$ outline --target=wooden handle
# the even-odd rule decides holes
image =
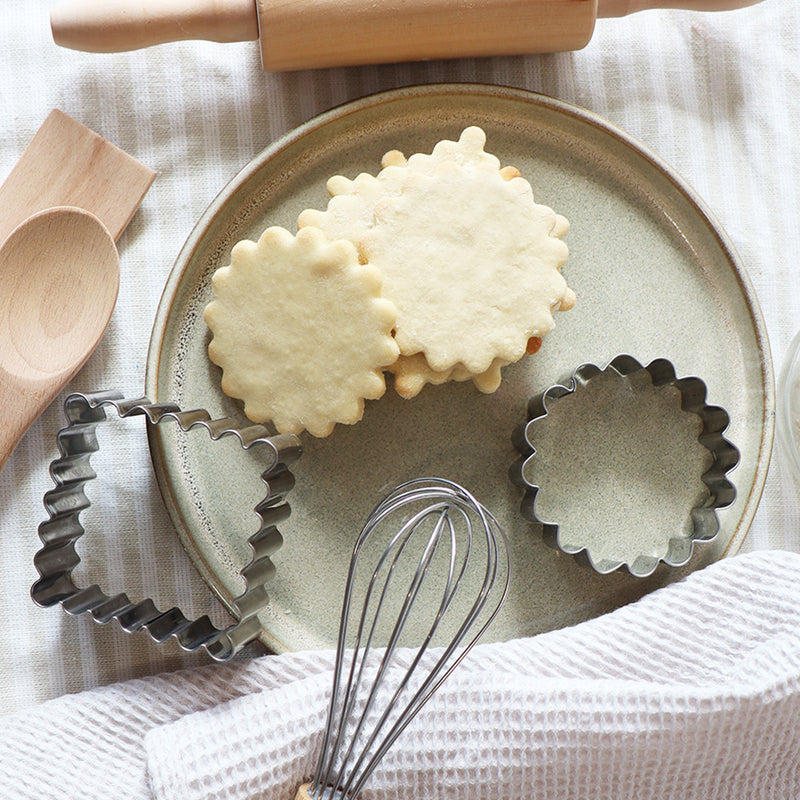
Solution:
[[[0,473],[2,471],[9,458],[29,427],[37,418],[33,408],[38,408],[38,403],[34,406],[38,398],[28,398],[28,388],[18,381],[0,365],[0,407],[11,409],[13,413],[3,415],[2,423],[0,427]],[[20,398],[31,401],[29,405],[20,407]]]
[[[177,40],[201,39],[222,42],[249,41],[258,39],[258,25],[255,0],[68,0],[52,10],[50,20],[54,41],[64,47],[93,52],[115,52],[132,50]]]
[[[309,792],[311,784],[307,783],[300,786],[297,791],[295,798],[295,800],[316,800]]]
[[[665,8],[700,11],[727,11],[737,9],[756,4],[761,0],[598,0],[598,17],[622,17],[640,11],[661,8]]]

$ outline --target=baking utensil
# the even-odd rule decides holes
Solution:
[[[74,206],[91,212],[102,222],[116,241],[134,214],[155,177],[154,172],[99,135],[59,110],[53,110],[45,120],[0,188],[0,244],[24,220],[38,211],[57,206]]]
[[[55,486],[43,499],[50,518],[38,527],[43,546],[33,559],[40,577],[31,590],[32,599],[45,608],[60,603],[67,613],[77,615],[89,612],[96,621],[103,624],[115,619],[125,632],[145,631],[158,643],[174,637],[185,651],[193,651],[203,647],[215,660],[226,660],[259,635],[261,628],[257,615],[269,602],[265,587],[276,571],[271,558],[283,543],[277,525],[289,517],[290,510],[285,498],[294,481],[288,467],[303,451],[298,438],[292,435],[272,435],[261,425],[240,426],[234,419],[212,419],[205,409],[183,411],[172,403],[153,404],[146,398],[127,400],[118,392],[100,392],[89,394],[70,394],[63,404],[67,424],[57,435],[60,457],[53,462],[50,470]],[[243,448],[257,450],[260,457],[268,456],[261,477],[268,491],[255,510],[261,525],[248,540],[253,558],[238,573],[245,590],[228,604],[237,621],[221,631],[214,627],[207,616],[189,621],[177,607],[161,612],[150,598],[133,603],[125,592],[110,596],[96,585],[78,587],[71,574],[80,561],[75,545],[86,534],[79,515],[90,506],[84,487],[97,476],[90,463],[91,455],[99,449],[96,428],[107,419],[105,408],[114,409],[121,420],[143,415],[149,430],[165,421],[172,421],[184,436],[195,427],[205,429],[212,441],[228,436],[237,437]]]
[[[431,696],[461,662],[494,619],[506,599],[511,575],[511,562],[504,533],[492,515],[466,489],[448,480],[421,478],[399,485],[372,511],[356,542],[348,572],[342,609],[331,697],[322,745],[312,781],[299,789],[296,800],[322,800],[326,798],[356,798],[381,758]],[[423,616],[425,633],[404,649],[402,644],[410,619],[416,614]],[[359,580],[364,561],[368,565],[362,586]],[[420,604],[427,590],[434,603]],[[435,647],[440,632],[446,644]]]
[[[0,188],[0,310],[0,390],[5,424],[0,434],[0,471],[24,432],[86,360],[106,326],[115,301],[119,283],[118,259],[114,246],[154,180],[155,173],[93,131],[58,110],[51,111]],[[67,206],[73,210],[47,211]]]
[[[667,7],[701,10],[728,10],[754,4],[757,0],[546,0],[498,0],[469,4],[443,0],[411,0],[390,5],[359,0],[298,0],[289,4],[260,0],[135,0],[68,0],[51,11],[51,27],[56,44],[75,49],[102,52],[130,50],[177,40],[204,39],[221,42],[260,40],[262,67],[269,71],[276,71],[430,59],[503,55],[574,50],[584,47],[592,36],[596,17],[615,17],[650,8]]]
[[[696,376],[678,378],[673,365],[667,359],[655,359],[644,367],[631,355],[617,355],[604,369],[589,363],[579,365],[568,382],[557,384],[530,399],[527,422],[516,430],[515,443],[522,457],[511,470],[512,479],[525,490],[521,506],[523,516],[540,526],[545,542],[603,575],[624,568],[639,579],[651,575],[661,562],[675,568],[689,563],[695,544],[711,542],[720,530],[717,510],[733,504],[737,491],[726,475],[739,462],[739,450],[722,435],[730,423],[726,410],[706,403],[706,385]],[[644,508],[658,508],[665,494],[677,504],[674,515],[667,508],[645,520]],[[607,494],[612,508],[602,515],[595,511],[597,496]]]
[[[571,251],[563,272],[579,298],[574,310],[562,315],[537,354],[505,369],[501,389],[489,397],[464,386],[440,386],[409,401],[396,397],[391,385],[380,400],[368,403],[363,419],[322,441],[306,440],[304,458],[298,463],[284,547],[290,569],[278,574],[270,587],[271,612],[263,617],[262,642],[277,652],[333,647],[338,632],[338,601],[329,588],[348,568],[353,535],[385,488],[419,474],[444,474],[479,491],[511,539],[516,575],[508,602],[486,637],[501,640],[538,633],[603,614],[740,549],[757,507],[770,464],[775,404],[770,351],[765,326],[751,282],[726,233],[693,188],[655,154],[594,113],[530,92],[493,86],[456,84],[415,86],[358,99],[314,119],[275,142],[236,175],[202,215],[174,264],[156,315],[148,357],[144,392],[150,397],[236,416],[242,408],[221,393],[218,374],[209,365],[202,309],[212,296],[210,277],[240,238],[256,239],[269,223],[292,227],[302,209],[325,207],[329,175],[373,172],[387,149],[428,152],[438,140],[456,138],[466,124],[478,124],[487,132],[489,150],[530,178],[536,199],[565,214],[572,224],[565,240]],[[633,352],[643,362],[667,356],[680,374],[701,374],[711,397],[731,415],[730,435],[742,458],[731,478],[738,492],[733,505],[719,511],[721,530],[715,540],[699,548],[687,567],[657,571],[651,578],[635,579],[623,571],[603,576],[576,567],[571,558],[558,558],[519,512],[519,493],[506,477],[515,453],[509,437],[533,395],[562,380],[584,361],[600,364],[622,352]],[[238,525],[234,510],[256,502],[241,492],[242,477],[254,468],[244,459],[229,459],[199,438],[185,443],[169,427],[159,426],[150,439],[156,474],[180,539],[208,583],[224,597],[235,591],[236,576],[228,566],[227,554],[241,558],[235,538],[225,533]],[[608,498],[597,498],[596,511],[603,514]],[[664,314],[665,303],[680,313]]]
[[[58,207],[40,212],[27,219],[11,233],[0,248],[0,418],[0,471],[25,432],[81,367],[96,347],[106,328],[115,304],[119,285],[119,258],[111,234],[93,214],[78,208]]]

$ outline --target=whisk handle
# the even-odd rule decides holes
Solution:
[[[307,783],[300,786],[297,791],[295,798],[295,800],[316,800],[310,793],[311,784]]]

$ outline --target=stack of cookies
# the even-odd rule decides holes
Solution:
[[[535,201],[529,181],[485,151],[485,133],[475,126],[465,129],[457,141],[440,141],[430,154],[417,153],[407,159],[396,150],[385,154],[378,175],[361,174],[353,180],[336,175],[327,182],[331,198],[325,211],[308,209],[299,216],[297,236],[276,227],[268,229],[257,243],[240,241],[232,250],[231,263],[213,276],[214,299],[204,313],[213,337],[209,347],[210,359],[223,369],[222,390],[244,401],[246,416],[256,422],[272,421],[278,431],[298,433],[304,429],[319,437],[329,434],[337,422],[353,424],[361,418],[365,399],[375,399],[385,392],[384,370],[393,372],[395,390],[406,399],[416,396],[426,384],[471,380],[483,392],[494,392],[500,384],[502,368],[537,350],[542,337],[554,327],[554,312],[571,308],[576,300],[560,272],[569,252],[562,239],[568,228],[567,219]]]

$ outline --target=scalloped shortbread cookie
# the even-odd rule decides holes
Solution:
[[[439,385],[451,381],[461,382],[472,380],[474,384],[482,393],[491,394],[498,389],[502,381],[502,368],[509,365],[499,359],[495,359],[487,371],[476,375],[470,372],[460,364],[443,371],[433,371],[422,354],[417,354],[410,356],[400,356],[394,364],[387,368],[394,376],[394,387],[398,394],[407,399],[417,396],[426,384]],[[542,342],[541,337],[532,337],[528,342],[526,349],[527,355],[533,355],[540,349]]]
[[[417,396],[426,384],[440,385],[449,381],[463,382],[471,380],[481,392],[489,394],[497,390],[501,382],[501,370],[506,364],[501,359],[496,359],[485,372],[476,375],[468,371],[464,366],[459,364],[442,371],[432,370],[423,354],[418,353],[410,356],[401,356],[387,369],[394,374],[394,388],[401,397],[408,399]]]
[[[223,369],[222,390],[230,396],[244,401],[245,413],[254,422],[272,421],[279,433],[298,433],[305,429],[315,436],[328,436],[337,422],[353,424],[362,418],[365,399],[376,399],[386,391],[383,370],[398,358],[398,348],[391,334],[397,314],[391,301],[380,297],[381,275],[376,269],[360,264],[354,247],[349,241],[329,241],[320,230],[306,227],[295,235],[274,226],[263,233],[258,242],[241,241],[232,249],[231,264],[216,271],[213,278],[214,300],[207,305],[204,317],[213,335],[209,348],[210,359]]]
[[[569,227],[565,218],[534,201],[530,184],[513,168],[501,168],[498,158],[484,151],[485,135],[479,127],[466,128],[457,142],[441,140],[430,155],[418,153],[407,159],[396,150],[384,155],[383,168],[377,176],[361,175],[352,181],[337,175],[328,182],[331,198],[326,211],[304,211],[297,225],[316,225],[331,238],[347,238],[357,246],[362,261],[377,267],[384,275],[383,292],[399,309],[395,334],[402,356],[424,356],[401,364],[399,369],[409,380],[414,367],[420,367],[415,382],[439,382],[445,374],[476,377],[523,357],[529,339],[545,335],[554,325],[553,312],[570,308],[576,300],[560,272],[569,252],[561,238]]]

